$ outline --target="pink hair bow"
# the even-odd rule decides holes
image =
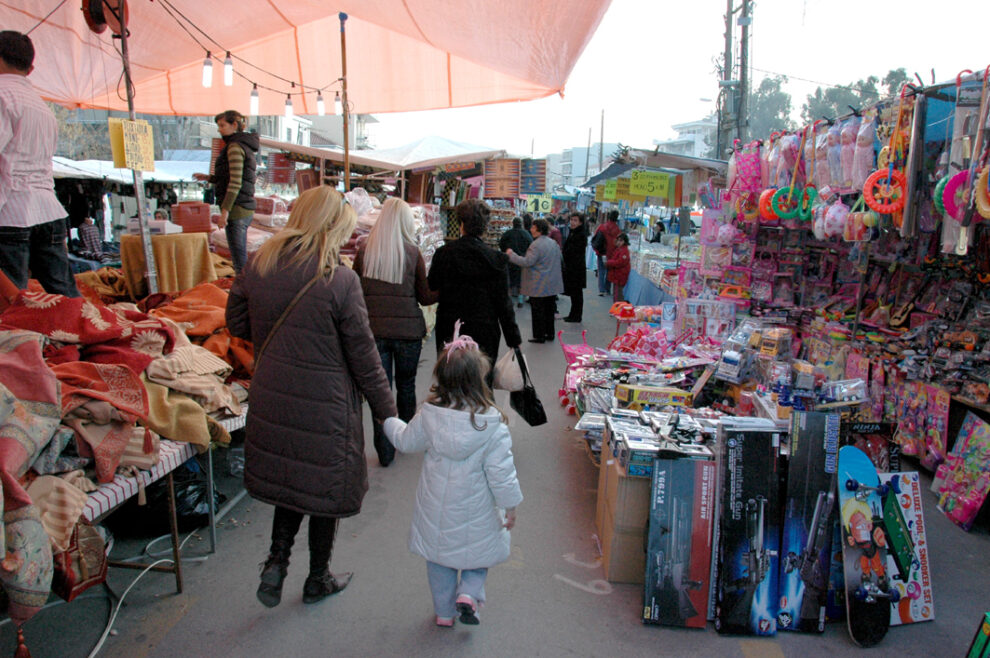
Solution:
[[[458,319],[455,324],[453,339],[445,344],[445,348],[451,352],[460,349],[479,349],[478,345],[471,336],[464,335],[460,335],[460,329],[463,323]]]

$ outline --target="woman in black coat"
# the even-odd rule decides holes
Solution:
[[[570,297],[571,301],[569,315],[564,318],[564,322],[581,322],[583,313],[583,291],[586,286],[586,261],[587,235],[585,229],[584,218],[582,214],[575,212],[570,215],[569,222],[569,232],[563,246],[563,265],[564,293]]]

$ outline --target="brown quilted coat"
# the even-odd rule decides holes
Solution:
[[[244,481],[249,494],[262,501],[317,516],[347,517],[358,513],[368,486],[362,422],[362,394],[369,402],[373,416],[381,420],[398,414],[370,329],[359,277],[347,267],[337,267],[331,282],[319,281],[300,300],[268,344],[252,379],[246,428]],[[262,279],[250,266],[234,282],[225,312],[231,334],[251,340],[259,347],[292,298],[315,274],[315,261],[306,267],[281,270]]]

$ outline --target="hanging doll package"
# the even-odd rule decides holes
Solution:
[[[841,142],[840,156],[842,173],[839,186],[841,193],[848,193],[855,190],[853,183],[853,165],[855,154],[856,143],[860,122],[860,117],[853,116],[843,121],[840,134]]]
[[[875,156],[874,151],[874,144],[877,123],[875,115],[863,119],[859,126],[854,151],[851,172],[851,187],[855,190],[862,190],[867,178],[874,169]]]

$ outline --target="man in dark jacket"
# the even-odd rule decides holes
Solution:
[[[461,237],[437,250],[433,257],[428,278],[429,287],[440,294],[435,330],[438,353],[453,338],[455,321],[462,320],[461,334],[471,336],[494,365],[497,360],[498,349],[502,333],[509,348],[520,346],[521,337],[508,291],[507,257],[486,245],[481,238],[487,229],[490,211],[485,203],[476,199],[469,199],[459,204],[454,211],[461,226]],[[491,386],[493,370],[489,374],[488,381]]]
[[[499,249],[503,254],[508,247],[518,254],[525,254],[532,240],[531,235],[522,228],[522,219],[516,216],[512,222],[512,228],[504,232],[499,241]],[[510,296],[516,299],[518,308],[523,306],[523,297],[519,291],[521,280],[521,268],[508,262],[509,292]]]
[[[563,273],[564,293],[572,299],[568,316],[564,318],[564,322],[581,322],[583,314],[583,292],[586,285],[586,259],[587,237],[585,230],[584,219],[582,213],[572,212],[569,218],[569,231],[563,247]]]

